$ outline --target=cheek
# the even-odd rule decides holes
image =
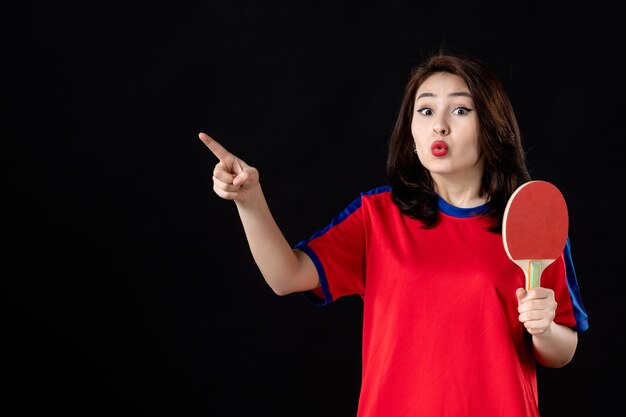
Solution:
[[[417,123],[416,122],[412,122],[411,126],[411,130],[412,136],[415,142],[419,143],[420,139],[424,136],[422,127]]]
[[[466,152],[470,152],[475,155],[480,153],[480,147],[478,137],[478,133],[474,126],[459,126],[456,131],[458,140],[462,145]]]
[[[475,159],[479,157],[480,153],[477,142],[474,142],[473,140],[469,140],[457,145],[460,151],[461,149],[463,155],[468,159]]]
[[[474,134],[472,144],[472,146],[476,155],[480,157],[482,154],[483,153],[479,142],[478,135],[475,131]]]

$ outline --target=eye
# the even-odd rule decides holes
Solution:
[[[454,109],[452,113],[458,115],[465,115],[469,114],[469,113],[474,110],[464,107],[458,107]]]
[[[425,116],[428,116],[433,114],[433,112],[431,108],[424,107],[417,110],[417,112]]]

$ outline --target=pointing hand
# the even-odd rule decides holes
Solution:
[[[201,132],[199,138],[219,160],[214,169],[213,174],[214,191],[219,196],[228,200],[233,200],[237,202],[245,201],[249,196],[251,191],[259,185],[259,174],[257,169],[249,165],[228,151],[219,143],[208,135]]]

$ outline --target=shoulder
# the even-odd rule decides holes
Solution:
[[[383,186],[378,186],[361,193],[360,199],[363,204],[370,203],[383,204],[392,203],[391,194],[391,186],[385,185],[381,185]]]
[[[338,217],[338,219],[343,219],[358,211],[359,213],[363,207],[375,207],[382,208],[386,207],[390,204],[393,205],[391,197],[391,186],[381,186],[375,187],[360,193],[360,195],[352,200],[343,210]]]
[[[338,217],[338,219],[343,219],[348,217],[355,212],[362,212],[362,208],[367,207],[371,207],[375,210],[379,209],[383,209],[390,204],[394,205],[391,198],[391,187],[384,185],[375,187],[363,192],[349,203]]]
[[[361,193],[359,200],[359,204],[364,207],[368,207],[368,211],[375,211],[388,212],[391,208],[395,206],[392,199],[392,188],[386,184],[382,186],[378,186]]]
[[[361,198],[388,198],[392,192],[391,186],[383,185],[372,188],[367,191],[361,193]]]

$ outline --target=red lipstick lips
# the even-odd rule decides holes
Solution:
[[[448,152],[448,147],[446,143],[442,141],[436,141],[432,143],[431,147],[431,151],[434,156],[439,157],[445,156]]]

